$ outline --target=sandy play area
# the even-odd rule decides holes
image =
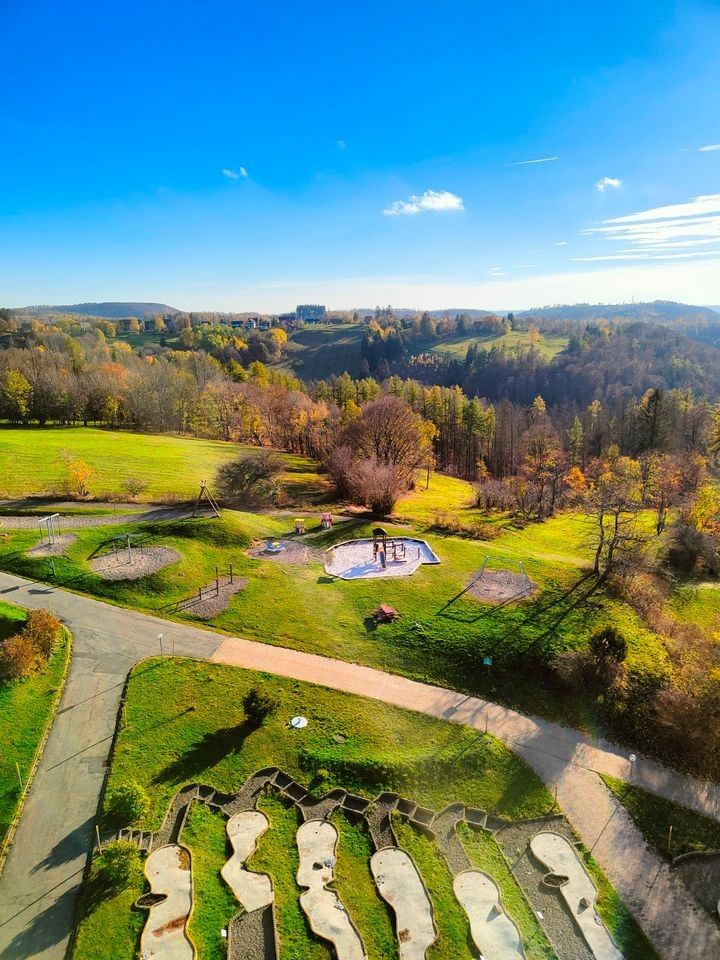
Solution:
[[[522,573],[508,570],[485,570],[482,575],[468,590],[468,594],[486,603],[500,603],[515,600],[524,600],[531,596],[537,589],[537,585]]]
[[[374,551],[374,543],[372,539],[360,539],[339,543],[325,552],[325,569],[328,574],[347,580],[389,577],[410,576],[423,564],[439,564],[440,560],[426,541],[407,537],[394,537],[387,540],[386,566],[382,566],[379,551]]]
[[[123,580],[136,580],[159,571],[182,559],[179,553],[172,549],[164,547],[131,547],[130,551],[126,548],[94,558],[89,564],[94,573],[106,580],[118,581]]]
[[[76,542],[77,538],[75,535],[67,534],[60,534],[55,536],[53,542],[44,539],[39,543],[27,551],[27,556],[34,558],[45,558],[61,556],[65,551],[69,547]]]
[[[258,559],[269,560],[283,564],[305,564],[311,562],[321,562],[321,556],[319,552],[303,543],[290,540],[277,540],[274,545],[264,541],[251,547],[247,552],[248,556]]]

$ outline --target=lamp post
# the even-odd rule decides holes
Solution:
[[[162,633],[158,633],[157,638],[159,642],[160,648],[160,653],[162,657],[163,655],[163,640],[164,634]]]
[[[637,759],[637,757],[634,753],[629,755],[630,771],[629,779],[628,783],[632,783],[634,770],[634,765]]]

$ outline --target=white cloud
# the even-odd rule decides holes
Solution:
[[[336,141],[337,145],[337,147],[341,150],[345,150],[347,146],[346,140],[340,139]]]
[[[560,241],[558,242],[557,242],[553,245],[560,247],[568,245],[568,242],[566,241]]]
[[[411,195],[407,201],[401,200],[395,201],[387,208],[383,212],[385,216],[413,215],[430,211],[436,212],[461,211],[465,208],[461,197],[448,191],[436,191],[428,189],[422,195]]]
[[[698,196],[690,201],[658,207],[603,221],[600,225],[584,230],[584,235],[629,245],[613,254],[616,259],[637,259],[640,254],[679,258],[690,249],[697,247],[720,246],[720,194]],[[714,250],[703,250],[701,256],[714,255]]]
[[[248,177],[248,172],[246,168],[242,166],[239,166],[237,171],[229,168],[224,168],[222,171],[223,176],[231,180],[236,180],[243,179]]]
[[[495,266],[488,269],[488,274],[493,277],[498,276],[506,276],[507,274],[499,266]]]
[[[619,189],[622,187],[622,180],[605,176],[596,182],[595,187],[598,192],[604,193],[608,188]]]
[[[556,161],[560,159],[558,156],[553,156],[547,157],[516,162],[507,165],[510,166],[527,165],[538,164]]]
[[[720,151],[720,144],[710,144],[699,147],[698,150],[700,152],[709,152]]]

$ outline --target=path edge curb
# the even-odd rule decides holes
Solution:
[[[72,632],[63,624],[61,630],[66,638],[66,652],[62,672],[46,723],[37,745],[21,796],[6,835],[0,848],[0,876],[8,856],[31,788],[57,713],[60,702],[64,693],[72,657],[74,638]]]

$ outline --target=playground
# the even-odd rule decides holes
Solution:
[[[414,537],[390,536],[384,528],[377,527],[372,530],[372,537],[342,542],[331,547],[325,554],[325,569],[327,573],[345,580],[370,579],[385,577],[400,577],[412,575],[423,564],[439,564],[440,560],[426,541]]]

